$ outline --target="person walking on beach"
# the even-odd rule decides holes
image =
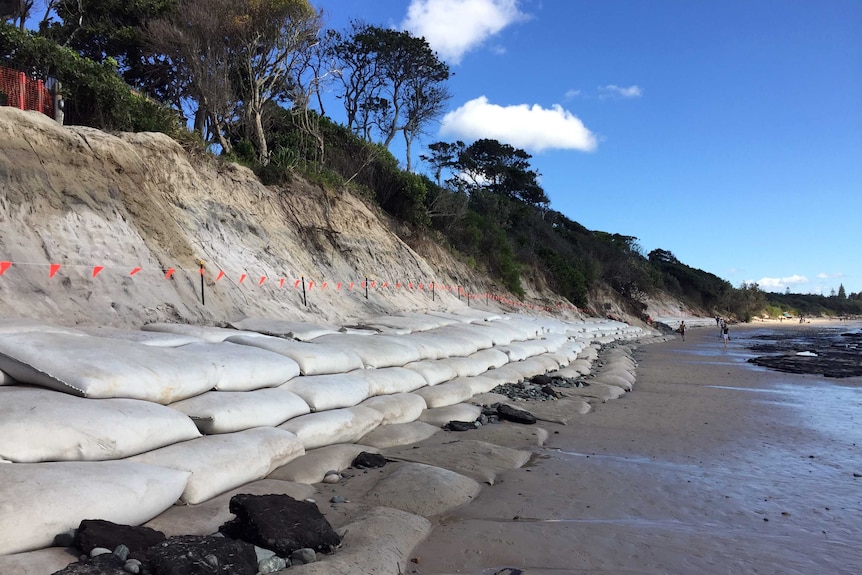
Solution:
[[[722,336],[724,344],[724,347],[727,348],[729,339],[729,329],[728,325],[725,321],[722,326]]]
[[[685,333],[686,329],[685,322],[681,321],[679,326],[677,329],[678,333],[682,336],[682,341],[685,341]]]

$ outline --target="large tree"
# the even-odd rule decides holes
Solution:
[[[538,182],[539,174],[530,167],[529,159],[532,157],[525,151],[492,139],[478,139],[460,153],[457,164],[458,176],[467,186],[468,190],[486,190],[496,194],[519,200],[530,205],[545,208],[549,205],[549,200]]]
[[[410,149],[412,144],[430,122],[442,115],[445,104],[451,96],[445,84],[451,75],[448,66],[438,58],[424,38],[417,38],[406,32],[376,27],[353,20],[349,33],[337,34],[330,51],[340,71],[339,77],[343,88],[340,95],[346,111],[348,128],[367,139],[376,134],[387,149],[397,134],[402,132],[407,146],[407,170],[411,169]]]

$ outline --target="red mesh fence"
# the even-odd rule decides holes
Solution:
[[[43,80],[35,80],[29,77],[25,72],[21,72],[0,66],[0,105],[12,106],[25,110],[34,110],[42,112],[50,117],[54,116],[53,104],[50,92],[46,87]]]

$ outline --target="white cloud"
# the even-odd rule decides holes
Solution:
[[[782,289],[789,286],[794,285],[806,284],[810,280],[805,276],[796,274],[791,276],[779,278],[774,278],[764,277],[757,281],[757,282],[761,289],[773,289],[778,288]]]
[[[613,84],[610,84],[599,88],[600,98],[606,99],[610,98],[627,99],[638,98],[642,96],[642,89],[636,85],[625,87],[618,86]]]
[[[575,98],[581,95],[581,90],[577,89],[570,89],[565,92],[564,97],[565,100],[570,100]]]
[[[527,17],[518,9],[518,0],[411,0],[406,17],[400,26],[416,35],[424,37],[443,60],[455,64],[459,63],[465,53],[476,47],[514,22],[523,20]]]
[[[472,140],[484,138],[498,140],[516,147],[535,152],[540,152],[549,149],[572,149],[584,151],[593,151],[597,146],[597,138],[576,116],[556,104],[547,109],[537,105],[525,105],[503,106],[491,104],[485,96],[481,96],[446,114],[441,123],[441,134],[467,140]]]
[[[822,273],[818,273],[816,277],[819,279],[839,279],[844,277],[844,274],[840,272],[838,273],[834,273],[830,274],[824,273],[820,272]]]

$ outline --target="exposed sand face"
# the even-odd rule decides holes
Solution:
[[[743,363],[749,354],[741,347],[746,327],[737,327],[727,351],[713,328],[693,329],[686,340],[641,347],[636,389],[619,400],[599,405],[567,426],[546,425],[552,435],[532,466],[504,473],[496,485],[484,488],[475,501],[443,517],[427,540],[414,551],[416,573],[489,573],[505,566],[526,569],[527,573],[799,573],[855,573],[862,557],[857,538],[862,526],[862,483],[859,450],[862,445],[862,428],[858,424],[862,377],[837,381],[771,372]]]

